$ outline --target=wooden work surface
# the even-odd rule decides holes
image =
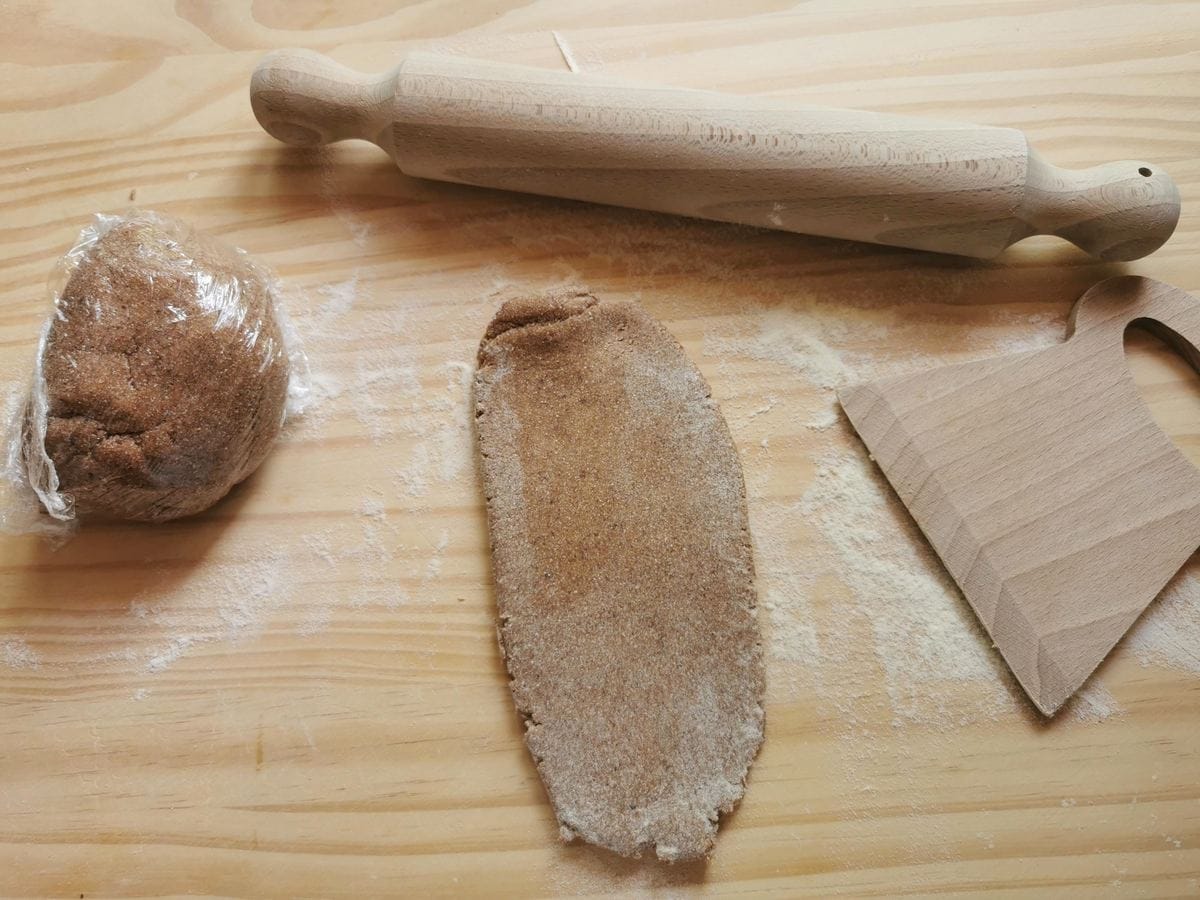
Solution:
[[[243,246],[280,273],[312,359],[318,400],[257,475],[207,515],[164,527],[90,527],[57,551],[33,537],[0,537],[0,894],[65,897],[163,894],[301,896],[621,894],[665,890],[791,896],[1006,893],[1052,896],[1182,896],[1200,893],[1200,590],[1190,574],[1154,607],[1059,719],[1044,724],[1020,694],[833,406],[833,388],[850,380],[1058,341],[1071,301],[1098,278],[1129,270],[1200,292],[1200,5],[1051,2],[890,4],[686,3],[431,2],[402,7],[378,0],[74,3],[9,0],[0,9],[0,380],[16,391],[28,376],[51,268],[92,212],[138,205],[178,214]],[[710,863],[670,867],[557,844],[555,822],[522,741],[496,646],[484,518],[472,450],[467,384],[476,344],[501,295],[565,283],[585,284],[601,296],[640,299],[682,342],[712,384],[744,459],[768,658],[767,738],[740,809],[725,821]],[[1100,264],[1058,241],[1037,238],[989,264],[415,181],[372,146],[341,145],[319,154],[285,149],[257,129],[246,98],[249,73],[264,50],[306,44],[366,70],[382,70],[411,46],[561,68],[554,30],[580,68],[681,85],[1024,127],[1044,155],[1064,166],[1140,157],[1167,166],[1183,190],[1180,230],[1161,252],[1128,267]],[[1140,339],[1132,355],[1152,408],[1193,459],[1200,459],[1200,397],[1184,364]]]

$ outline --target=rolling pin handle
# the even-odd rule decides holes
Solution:
[[[1171,236],[1180,216],[1180,194],[1173,180],[1156,165],[1129,160],[1076,171],[1054,167],[1029,149],[1024,135],[1012,129],[952,129],[854,111],[793,110],[697,92],[628,86],[612,80],[426,54],[411,54],[383,76],[364,75],[309,50],[286,50],[270,54],[256,67],[251,84],[251,105],[264,130],[287,144],[311,147],[355,137],[377,143],[410,175],[758,225],[768,223],[788,230],[987,258],[1033,234],[1056,234],[1104,261],[1133,260],[1153,252]],[[750,139],[723,145],[725,133]],[[394,137],[406,128],[403,155]],[[403,72],[408,96],[397,96]],[[686,171],[698,174],[684,183],[677,179]]]
[[[1031,150],[1024,198],[1016,214],[1020,224],[1014,236],[1014,241],[1033,234],[1054,234],[1067,240],[1089,253],[1107,261],[1127,261],[1144,257],[1160,247],[1173,233],[1180,215],[1180,193],[1173,179],[1159,166],[1141,161],[1119,161],[1081,170],[1062,169],[1047,162]]]
[[[250,92],[252,109],[261,126],[272,136],[289,145],[311,147],[353,138],[376,141],[390,123],[390,109],[394,76],[390,73],[380,78],[364,75],[318,53],[306,50],[284,50],[271,53],[262,59],[253,73]]]

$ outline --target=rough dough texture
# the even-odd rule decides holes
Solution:
[[[492,321],[480,348],[475,390],[477,430],[487,502],[502,646],[517,708],[525,719],[526,740],[555,809],[565,841],[578,837],[631,857],[651,848],[664,860],[704,856],[714,843],[718,817],[736,804],[763,734],[763,675],[742,473],[727,427],[702,377],[667,331],[632,302],[601,303],[586,293],[564,293],[507,302]]]
[[[288,365],[268,279],[245,255],[166,219],[120,221],[88,250],[61,293],[42,362],[49,409],[44,445],[60,479],[59,491],[73,497],[76,514],[158,522],[191,514],[211,506],[262,463],[281,427],[288,383]]]

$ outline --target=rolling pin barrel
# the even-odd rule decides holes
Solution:
[[[1076,171],[1056,168],[1031,151],[1022,131],[848,110],[791,107],[759,98],[631,84],[603,77],[529,68],[426,53],[412,54],[384,76],[365,76],[309,51],[281,51],[264,58],[254,73],[250,94],[254,111],[263,128],[285,143],[310,146],[352,138],[371,140],[389,152],[402,171],[411,176],[638,208],[810,234],[987,258],[1031,234],[1057,234],[1103,260],[1133,260],[1154,251],[1171,236],[1179,216],[1179,190],[1158,165],[1129,160]]]

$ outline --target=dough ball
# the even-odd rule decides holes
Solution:
[[[288,358],[276,316],[271,280],[244,253],[198,234],[182,224],[156,215],[120,220],[83,253],[57,301],[55,316],[43,347],[42,372],[47,404],[44,450],[57,471],[60,492],[73,498],[75,515],[158,522],[197,513],[211,506],[260,465],[278,434],[283,420],[289,374]]]

